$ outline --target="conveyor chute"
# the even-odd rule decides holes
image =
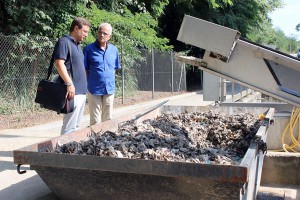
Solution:
[[[197,66],[204,71],[208,72],[231,81],[235,82],[277,99],[296,106],[300,106],[300,61],[296,58],[275,50],[246,40],[240,37],[240,33],[238,31],[186,15],[185,14],[177,39],[185,43],[204,49],[205,52],[202,58],[179,56],[178,60],[191,65]]]

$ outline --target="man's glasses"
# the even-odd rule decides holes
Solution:
[[[102,35],[106,36],[110,35],[110,34],[100,31],[99,34]]]

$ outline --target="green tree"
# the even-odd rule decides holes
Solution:
[[[92,4],[87,8],[81,8],[82,15],[89,19],[93,25],[90,36],[87,38],[86,42],[89,43],[95,41],[96,37],[97,30],[99,25],[104,22],[108,22],[112,24],[113,30],[113,36],[110,41],[117,46],[121,52],[123,56],[122,64],[123,70],[126,70],[127,74],[131,74],[134,64],[136,60],[141,60],[141,54],[140,49],[144,48],[149,49],[154,48],[162,51],[166,51],[171,50],[172,47],[167,45],[168,41],[166,38],[159,38],[155,29],[157,26],[157,21],[147,12],[138,13],[133,13],[124,6],[121,14],[107,11],[98,8],[96,4]],[[125,85],[127,91],[131,91],[135,89],[135,79],[132,75],[126,78],[127,83],[132,83]],[[120,86],[121,79],[117,79],[117,85]],[[122,89],[118,86],[117,94]]]
[[[263,18],[262,17],[262,22],[260,23],[256,26],[252,26],[249,32],[246,36],[248,39],[254,42],[264,45],[268,45],[273,46],[278,50],[285,53],[291,54],[296,52],[299,46],[299,42],[297,41],[296,36],[286,36],[282,30],[278,28],[273,28],[272,22],[270,18],[269,19],[267,15]],[[277,8],[281,8],[283,3],[279,2],[275,2],[277,3],[275,4],[268,9],[270,13],[276,9]]]
[[[24,1],[22,0],[2,0],[0,4],[0,32],[6,35],[13,34],[22,34],[41,35],[50,37],[53,36],[55,28],[60,24],[64,22],[68,23],[70,18],[74,17],[78,13],[79,5],[84,4],[86,0],[72,0],[67,2],[63,1],[56,0],[52,1],[40,0],[42,1],[29,0]]]
[[[240,31],[243,37],[244,37],[250,32],[252,28],[257,26],[265,20],[267,13],[282,5],[281,4],[281,0],[267,0],[263,1],[257,0],[233,0],[229,1],[217,0],[185,0],[187,1],[179,0],[169,0],[169,3],[166,7],[163,15],[159,20],[159,26],[162,31],[162,35],[170,40],[170,44],[174,46],[177,51],[185,50],[191,48],[175,40],[177,36],[183,17],[185,14],[189,15],[212,22]]]
[[[245,37],[252,41],[260,44],[273,45],[275,45],[274,42],[276,39],[276,32],[272,25],[271,21],[266,18],[263,22],[258,25],[260,26],[253,26],[251,27],[249,33]]]

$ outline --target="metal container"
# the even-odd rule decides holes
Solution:
[[[14,151],[14,161],[18,166],[18,173],[25,173],[21,169],[21,165],[26,164],[30,164],[30,169],[35,170],[57,197],[64,200],[117,199],[168,199],[172,200],[179,199],[223,199],[255,199],[260,181],[260,177],[262,168],[267,131],[269,123],[269,117],[262,124],[256,135],[256,142],[252,143],[242,161],[239,165],[225,165],[203,164],[161,161],[120,158],[47,153],[46,149],[51,149],[58,143],[65,143],[73,141],[79,141],[85,139],[92,131],[96,132],[108,130],[113,131],[117,129],[119,123],[135,118],[137,121],[156,117],[163,112],[164,107],[160,107],[149,112],[146,112],[137,119],[135,114],[129,114],[124,117],[118,118],[71,133],[25,147]],[[267,116],[273,115],[274,110],[269,110]],[[176,110],[184,111],[177,106]]]

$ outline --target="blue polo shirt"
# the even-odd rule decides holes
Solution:
[[[88,82],[88,90],[91,94],[98,95],[114,94],[115,90],[115,71],[121,68],[119,61],[118,51],[117,47],[109,43],[105,51],[100,48],[100,45],[97,40],[95,42],[88,45],[84,48],[84,60],[85,68],[87,72],[88,76],[87,80]]]
[[[74,39],[68,35],[65,35],[65,36],[59,39],[56,44],[54,50],[54,60],[58,59],[62,59],[65,60],[65,64],[69,73],[70,74],[71,74],[70,70],[71,64],[69,49],[69,45],[71,47],[72,63],[72,67],[73,75],[72,77],[75,88],[75,94],[86,94],[87,92],[87,82],[85,69],[84,64],[84,56],[80,45],[75,43]]]

